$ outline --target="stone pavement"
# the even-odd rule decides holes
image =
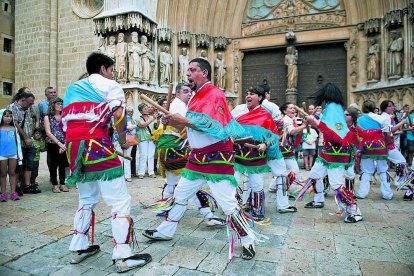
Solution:
[[[124,273],[124,275],[362,275],[414,275],[414,202],[402,202],[403,192],[396,192],[393,200],[385,201],[379,196],[379,185],[373,185],[373,189],[367,199],[359,201],[364,220],[356,224],[345,224],[340,217],[334,215],[336,208],[332,191],[329,192],[324,209],[303,209],[303,203],[297,203],[298,212],[294,214],[277,214],[274,194],[267,193],[267,215],[273,223],[268,226],[255,226],[256,231],[267,235],[270,239],[265,243],[257,246],[257,255],[255,259],[247,261],[240,259],[240,246],[236,246],[236,257],[229,263],[228,258],[228,242],[226,228],[207,228],[194,205],[190,200],[189,208],[179,226],[176,235],[172,241],[162,242],[151,242],[140,234],[142,230],[156,227],[161,221],[151,211],[142,209],[140,202],[150,203],[159,198],[163,180],[146,178],[142,180],[134,179],[128,186],[133,202],[132,214],[135,218],[135,228],[141,251],[152,254],[153,261],[145,267]],[[42,163],[39,181],[43,193],[36,195],[26,195],[18,202],[0,203],[0,242],[2,250],[0,254],[0,275],[115,275],[115,268],[112,264],[111,253],[113,245],[110,226],[110,209],[101,202],[95,210],[97,219],[95,243],[101,245],[101,252],[77,265],[70,265],[68,247],[70,242],[73,216],[77,206],[77,191],[72,187],[69,193],[53,194],[48,183],[47,170]],[[265,183],[272,179],[267,174]],[[218,215],[224,218],[223,214],[218,210]],[[302,171],[303,176],[307,175],[307,171]]]

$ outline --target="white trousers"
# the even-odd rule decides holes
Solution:
[[[179,181],[181,176],[180,175],[176,175],[170,171],[166,170],[166,178],[167,182],[162,195],[163,198],[167,198],[173,196],[174,194],[175,189]],[[196,195],[195,194],[192,198],[195,204],[199,209],[201,215],[205,218],[211,218],[215,217],[210,207],[202,207],[200,201]]]
[[[317,180],[315,187],[316,189],[314,196],[314,202],[317,203],[321,203],[325,201],[324,189],[323,178],[328,174],[328,170],[326,170],[326,174],[322,177],[318,179]],[[354,166],[352,166],[345,169],[344,170],[344,178],[351,180],[354,180],[356,175],[355,173]]]
[[[119,157],[123,165],[124,175],[125,175],[125,179],[130,179],[131,177],[131,160],[129,160],[120,156]],[[116,149],[117,151],[122,152],[123,152],[123,150],[119,144],[117,144]],[[132,147],[129,147],[126,152],[129,157],[131,155]]]
[[[144,175],[146,170],[148,170],[148,174],[150,175],[154,174],[154,159],[156,146],[155,146],[154,142],[150,141],[142,141],[144,142],[139,142],[139,166],[138,175]]]
[[[340,186],[345,184],[345,167],[334,168],[330,169],[323,164],[319,162],[315,162],[310,172],[309,177],[310,178],[317,180],[316,185],[316,191],[314,197],[314,202],[324,202],[324,192],[323,179],[327,174],[328,176],[329,183],[331,188],[335,190],[339,188]]]
[[[200,188],[207,183],[211,190],[212,194],[223,211],[227,215],[231,215],[235,210],[238,203],[235,196],[236,192],[236,188],[228,180],[224,180],[217,182],[212,182],[201,179],[191,180],[181,177],[181,178],[175,190],[175,201],[174,205],[168,214],[168,218],[158,226],[157,231],[163,235],[169,237],[173,237],[178,225],[179,220],[182,218],[187,207],[188,200],[193,197]],[[244,238],[244,243],[248,243],[252,244],[254,240],[245,240],[250,238],[248,236]]]
[[[361,176],[359,189],[356,193],[357,196],[361,198],[366,198],[370,190],[370,181],[372,176],[376,171],[380,177],[380,190],[381,194],[384,199],[389,200],[393,198],[393,192],[391,188],[389,183],[387,174],[388,168],[387,160],[361,159],[361,170],[363,174]]]
[[[286,178],[288,174],[288,172],[286,164],[285,159],[281,158],[281,159],[268,160],[267,164],[268,164],[271,170],[272,175],[275,177],[274,188],[272,188],[277,190],[277,208],[280,209],[285,209],[289,207],[289,202],[287,192],[284,196],[283,191],[283,187],[282,183],[287,180]]]
[[[292,172],[294,173],[297,180],[301,180],[299,167],[296,159],[295,158],[292,158],[288,159],[284,159],[286,164],[286,167],[288,172]]]
[[[388,159],[395,164],[406,163],[406,160],[400,151],[396,148],[395,148],[391,150],[388,150]]]
[[[247,179],[248,177],[248,185],[252,192],[256,192],[264,190],[263,189],[263,173],[255,174],[257,173],[253,174],[248,174]],[[242,174],[241,173],[236,171],[234,177],[235,175],[236,180],[239,184],[240,187]]]
[[[125,243],[129,233],[129,222],[125,217],[129,216],[130,212],[131,197],[128,192],[124,177],[120,177],[112,180],[101,180],[90,182],[78,183],[79,201],[79,208],[75,215],[74,222],[74,230],[76,231],[72,239],[69,249],[71,251],[75,251],[87,249],[89,245],[88,236],[85,235],[91,224],[92,211],[100,199],[100,194],[107,206],[111,206],[112,222],[111,220],[113,238],[117,243],[113,250],[112,259],[121,259],[131,256],[131,250],[130,245]]]

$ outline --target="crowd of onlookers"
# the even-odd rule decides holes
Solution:
[[[65,179],[69,172],[68,167],[68,160],[66,154],[65,133],[63,129],[62,118],[63,100],[57,96],[56,90],[52,87],[46,87],[45,92],[45,99],[35,104],[36,98],[28,87],[22,87],[16,94],[9,105],[0,110],[1,123],[0,128],[0,151],[1,187],[0,202],[5,202],[9,199],[18,200],[25,194],[34,194],[41,193],[37,180],[41,153],[46,151],[46,160],[49,171],[49,179],[53,193],[70,192],[65,183]],[[141,103],[138,107],[140,114],[139,118],[134,116],[134,109],[131,105],[127,107],[127,134],[130,147],[126,154],[132,157],[132,160],[122,158],[126,181],[130,183],[133,176],[142,179],[147,171],[149,177],[155,178],[157,173],[156,145],[152,139],[152,132],[159,127],[160,116],[155,108]],[[122,151],[117,143],[117,134],[113,133],[113,139],[118,151]],[[7,194],[7,176],[10,184],[10,195]],[[167,101],[163,98],[159,103],[165,107]]]
[[[36,98],[26,86],[18,90],[11,103],[5,109],[1,109],[0,143],[1,187],[0,202],[7,201],[6,182],[8,174],[11,189],[9,197],[13,200],[17,200],[24,194],[36,194],[41,192],[36,179],[38,175],[40,156],[40,152],[47,151],[46,157],[53,193],[69,192],[65,184],[65,179],[68,173],[68,163],[66,155],[65,134],[63,130],[61,121],[63,100],[57,96],[56,90],[52,87],[46,87],[45,92],[45,99],[35,104]],[[154,107],[142,103],[138,106],[139,116],[135,116],[133,106],[127,106],[127,139],[130,147],[127,151],[127,155],[132,157],[132,160],[121,158],[123,163],[126,181],[131,182],[133,176],[143,180],[146,173],[152,178],[156,178],[157,170],[156,142],[152,133],[159,128],[161,115]],[[310,170],[323,145],[323,136],[318,129],[308,126],[294,136],[295,144],[296,159],[303,158],[303,169]],[[408,125],[412,125],[414,121],[414,109],[410,110],[407,104],[402,109],[394,111],[392,118],[394,126],[402,120],[404,112],[410,113],[405,122],[400,129],[393,133],[395,144],[409,163],[412,162],[414,150],[414,131],[403,131]],[[319,119],[323,112],[322,106],[303,105],[307,112]],[[292,118],[296,126],[300,126],[304,115],[295,113]],[[118,137],[116,131],[113,135],[114,143],[118,151],[122,151],[117,143]],[[165,108],[167,104],[166,99],[160,99],[158,104]],[[380,114],[380,109],[376,108],[374,112]],[[357,108],[356,104],[352,104]]]

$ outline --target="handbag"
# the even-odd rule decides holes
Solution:
[[[139,142],[136,136],[134,135],[126,135],[126,140],[130,146],[134,146],[138,144]]]

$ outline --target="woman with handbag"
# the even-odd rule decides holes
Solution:
[[[141,114],[140,118],[138,122],[138,134],[137,134],[139,142],[139,166],[138,175],[139,179],[143,179],[146,170],[148,170],[148,175],[153,178],[156,178],[154,171],[154,165],[155,147],[156,149],[155,143],[151,140],[152,131],[154,131],[157,120],[157,118],[150,115],[149,107],[145,104],[141,103],[138,107],[138,109]]]
[[[138,142],[137,133],[137,129],[138,127],[135,120],[133,116],[134,112],[133,107],[129,106],[126,108],[127,112],[127,126],[128,130],[130,130],[131,134],[126,136],[127,142],[128,140],[129,145],[131,145],[131,155],[130,155],[132,159],[130,162],[131,162],[131,174],[132,178],[137,176],[136,165],[136,157]]]
[[[139,144],[135,134],[137,126],[136,126],[135,122],[130,114],[129,110],[133,108],[131,107],[127,107],[127,114],[126,119],[127,121],[126,130],[125,132],[127,141],[130,147],[127,150],[127,156],[131,156],[132,146]],[[124,173],[125,178],[126,182],[131,182],[131,160],[121,157],[119,157],[123,165]],[[119,137],[115,129],[114,131],[114,143],[116,146],[116,150],[120,152],[122,152],[123,151],[120,144],[118,142]]]

